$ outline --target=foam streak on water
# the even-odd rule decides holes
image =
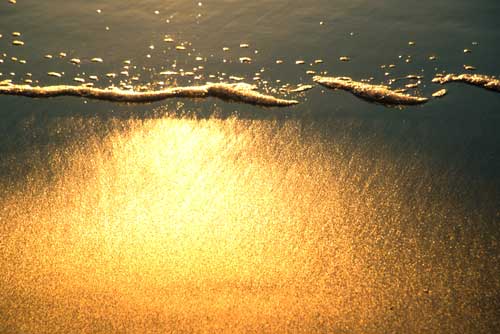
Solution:
[[[458,75],[452,74],[442,76],[438,76],[433,79],[433,82],[436,83],[444,84],[452,82],[461,82],[480,87],[488,89],[493,91],[500,92],[500,80],[494,77],[484,75],[470,74],[462,74]]]
[[[340,89],[348,91],[359,97],[372,102],[376,102],[387,105],[395,105],[399,106],[404,105],[414,105],[427,103],[428,99],[423,97],[414,96],[392,90],[386,86],[369,84],[352,80],[351,78],[345,77],[327,77],[315,76],[314,81],[329,88],[336,89]]]
[[[30,97],[45,98],[61,96],[74,96],[100,100],[135,103],[141,103],[158,101],[173,98],[198,98],[215,97],[252,104],[266,106],[290,106],[298,103],[298,101],[281,99],[253,91],[251,85],[243,84],[226,84],[222,83],[212,84],[207,84],[202,86],[180,87],[169,88],[157,91],[149,91],[141,92],[122,90],[117,88],[109,89],[102,89],[85,86],[72,86],[64,85],[41,87],[35,87],[27,85],[16,85],[8,83],[4,85],[0,85],[0,94],[9,95],[17,95]]]

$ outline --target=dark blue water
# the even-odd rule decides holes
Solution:
[[[464,65],[476,66],[476,73],[500,76],[500,2],[492,0],[421,1],[413,3],[389,0],[379,1],[184,1],[26,1],[0,3],[0,80],[37,85],[75,84],[75,76],[100,87],[130,85],[139,90],[233,80],[232,75],[271,94],[300,100],[299,106],[281,109],[262,108],[217,100],[176,100],[134,105],[64,97],[45,100],[0,95],[0,211],[2,262],[8,279],[0,280],[0,332],[19,333],[33,332],[45,317],[53,317],[41,332],[211,331],[304,332],[360,333],[435,332],[494,333],[500,325],[497,312],[500,307],[500,246],[500,94],[460,83],[447,85],[448,95],[418,107],[392,108],[363,101],[348,93],[316,87],[304,93],[286,93],[286,85],[313,84],[308,71],[381,83],[411,75],[422,76],[421,83],[410,93],[427,96],[444,87],[430,82],[437,73],[465,73]],[[125,220],[111,205],[94,214],[82,213],[77,203],[109,190],[111,199],[123,194],[95,182],[86,165],[109,176],[109,182],[125,172],[111,172],[106,166],[123,158],[132,161],[127,170],[138,170],[139,161],[168,165],[167,171],[181,171],[186,160],[160,156],[156,162],[136,151],[126,155],[121,147],[138,134],[150,146],[160,128],[168,142],[207,142],[204,147],[164,146],[173,152],[191,152],[194,157],[229,152],[241,163],[234,173],[225,158],[215,158],[224,168],[203,175],[206,165],[191,163],[199,180],[216,179],[220,192],[236,198],[239,193],[230,180],[252,176],[242,187],[250,199],[277,188],[277,204],[256,203],[248,226],[257,226],[271,220],[318,231],[314,268],[294,271],[298,279],[283,278],[270,295],[271,302],[242,303],[251,289],[235,288],[223,304],[234,313],[206,308],[192,313],[209,320],[191,320],[181,306],[167,312],[162,303],[145,309],[127,294],[131,287],[97,288],[79,277],[71,288],[37,288],[37,277],[52,271],[27,260],[31,250],[13,231],[36,228],[37,222],[58,223],[51,210],[65,212],[81,225]],[[301,285],[318,300],[301,290],[293,312],[277,311],[277,318],[252,316],[252,312],[270,313],[288,285]],[[168,222],[152,204],[163,194],[154,192],[143,206],[146,220]],[[127,269],[138,277],[139,296],[166,295],[167,291],[140,280],[141,270]],[[234,206],[207,220],[233,221],[245,218],[246,210]],[[163,182],[153,176],[140,186],[121,182],[123,192],[142,193]],[[352,262],[337,262],[335,243],[347,239]],[[185,201],[174,220],[186,224],[197,201]],[[43,226],[42,251],[63,238]],[[66,291],[72,296],[68,308],[82,317],[77,321],[57,305]],[[124,305],[148,321],[123,320],[117,310]],[[187,192],[200,193],[207,203],[199,206],[209,211],[211,193],[195,186],[183,189]],[[306,248],[307,233],[284,237],[285,241]],[[223,132],[228,144],[212,144],[213,127]],[[99,305],[78,307],[78,296],[87,302],[97,297]],[[292,214],[286,209],[289,197],[299,196]],[[199,300],[208,303],[214,292],[200,290]],[[185,124],[191,129],[185,140],[175,136]],[[265,284],[253,274],[249,280],[259,290]],[[162,270],[152,269],[147,279],[162,277]],[[108,303],[101,295],[115,294],[118,301]],[[398,89],[411,81],[399,80],[390,85]],[[82,183],[66,181],[67,175],[80,177]],[[163,152],[157,147],[143,147],[144,152]],[[125,246],[113,246],[116,253],[126,253]],[[275,233],[269,242],[280,251]],[[174,322],[168,312],[185,315]],[[240,63],[240,57],[252,57],[251,64]],[[49,71],[63,74],[60,78],[46,75]],[[11,45],[13,40],[23,40],[24,46]],[[73,57],[82,60],[78,66],[69,62]],[[329,228],[345,237],[331,237]],[[217,250],[207,246],[208,259]],[[257,160],[263,165],[262,170],[253,170]],[[178,75],[164,75],[163,71],[176,71]],[[261,271],[273,271],[271,263]],[[165,297],[165,303],[180,300]],[[185,296],[188,304],[197,299]],[[348,55],[350,62],[338,60]],[[91,62],[97,56],[104,62]],[[218,280],[208,274],[207,281]]]

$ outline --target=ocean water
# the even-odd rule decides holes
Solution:
[[[128,104],[69,97],[45,99],[0,95],[0,333],[249,333],[494,333],[499,329],[500,287],[500,93],[459,83],[445,85],[448,95],[419,106],[397,108],[370,103],[345,92],[315,86],[311,75],[347,76],[397,88],[416,82],[410,93],[427,97],[443,87],[431,82],[437,73],[472,73],[500,76],[500,2],[491,0],[422,1],[412,4],[395,1],[229,1],[19,1],[15,4],[0,1],[0,81],[39,86],[90,83],[101,89],[112,85],[125,89],[156,90],[167,87],[201,85],[210,82],[245,82],[270,95],[300,101],[296,107],[266,108],[216,99],[171,99],[154,103]],[[289,91],[303,84],[314,87],[299,94]],[[464,70],[464,65],[475,66],[475,72]],[[409,75],[420,76],[420,80],[405,79]]]

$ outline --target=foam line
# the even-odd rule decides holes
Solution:
[[[389,87],[381,85],[374,85],[362,82],[355,81],[348,77],[331,77],[315,76],[313,79],[315,82],[328,88],[345,90],[367,101],[379,103],[386,105],[394,105],[398,106],[405,105],[416,105],[428,102],[428,99],[424,97],[414,96],[392,90]]]
[[[262,106],[275,107],[291,106],[300,103],[295,100],[288,100],[277,98],[273,96],[260,93],[253,90],[250,85],[217,83],[218,84],[208,84],[200,86],[176,87],[155,91],[146,91],[142,92],[118,89],[118,88],[103,89],[84,86],[77,86],[63,85],[39,87],[27,85],[19,85],[7,83],[0,86],[0,94],[7,95],[16,95],[37,98],[48,98],[62,96],[72,96],[117,102],[136,103],[142,103],[153,102],[173,98],[202,98],[213,97]]]
[[[462,74],[458,75],[454,74],[449,74],[444,76],[439,77],[435,77],[431,82],[442,84],[453,82],[461,82],[476,86],[498,92],[500,92],[500,80],[494,77],[484,75],[474,74]]]

